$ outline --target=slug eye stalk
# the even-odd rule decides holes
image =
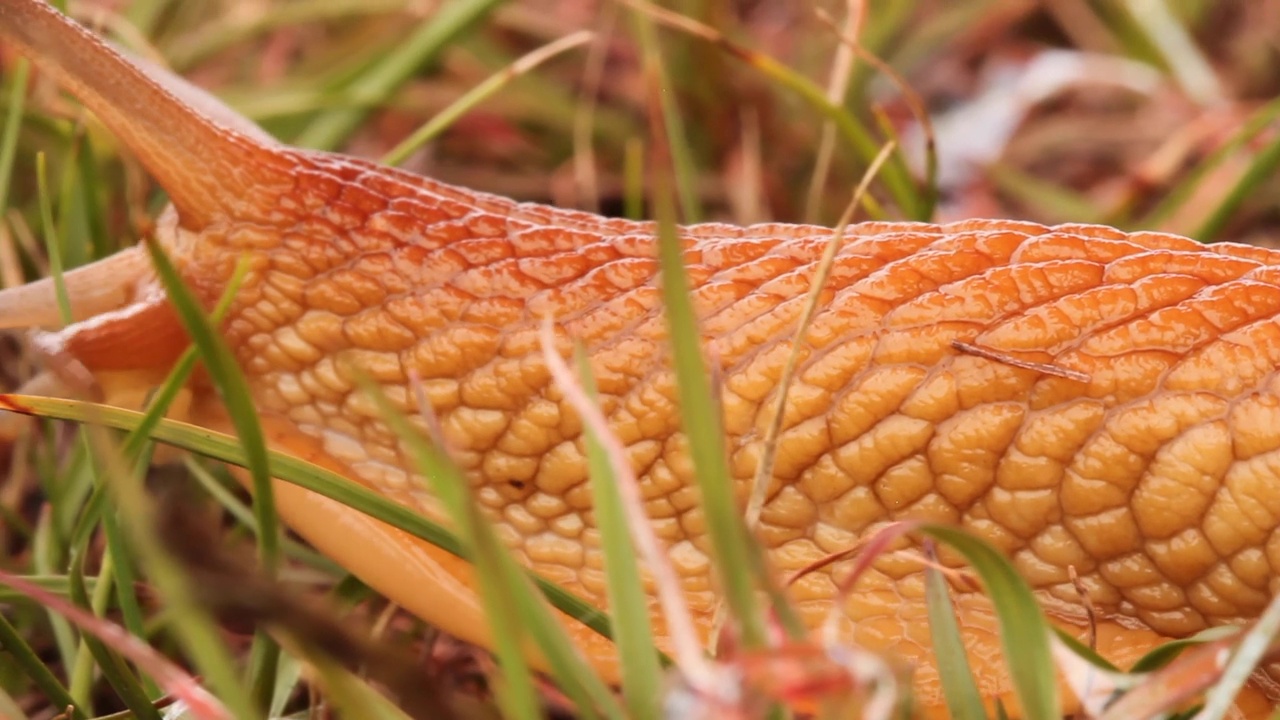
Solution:
[[[133,247],[103,259],[67,272],[63,277],[74,323],[123,307],[135,298],[142,283],[151,276],[150,264],[142,247]],[[58,303],[56,288],[52,278],[45,278],[24,285],[0,290],[0,329],[57,328],[63,325]]]
[[[274,138],[200,89],[150,63],[129,59],[45,3],[28,0],[0,0],[0,40],[27,56],[35,66],[79,99],[141,162],[169,196],[172,203],[155,225],[155,238],[180,265],[184,257],[204,243],[207,235],[240,220],[251,223],[270,209],[269,193],[246,192],[246,187],[290,187],[289,160]],[[57,352],[69,354],[89,370],[156,370],[175,358],[188,341],[155,278],[146,251],[140,245],[64,274],[73,324],[48,339]],[[54,281],[47,279],[0,291],[0,329],[63,328]],[[212,287],[207,294],[217,297],[220,289]]]

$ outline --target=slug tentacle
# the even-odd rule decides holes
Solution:
[[[139,245],[93,263],[66,272],[64,276],[73,323],[122,307],[132,299],[139,284],[151,275],[150,261]],[[52,278],[44,278],[27,284],[0,290],[0,329],[41,328],[59,327],[63,325],[57,298],[56,287]]]
[[[46,3],[27,0],[0,0],[0,39],[15,46],[81,100],[138,157],[168,193],[178,211],[182,227],[201,230],[221,215],[235,215],[253,206],[244,199],[247,187],[288,184],[289,161],[256,136],[221,125],[193,109],[190,105],[79,25],[69,22]]]

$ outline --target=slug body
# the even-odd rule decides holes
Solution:
[[[782,576],[850,547],[891,520],[915,518],[958,524],[999,546],[1037,591],[1049,614],[1068,628],[1084,625],[1071,567],[1100,613],[1099,648],[1122,663],[1167,638],[1255,617],[1274,594],[1280,560],[1280,252],[1091,226],[1045,227],[1005,220],[951,224],[867,223],[850,228],[801,349],[758,535]],[[363,372],[418,423],[410,378],[416,374],[451,446],[507,544],[534,570],[603,606],[605,597],[599,539],[592,516],[580,424],[539,356],[538,323],[551,316],[562,353],[583,342],[600,386],[602,408],[641,479],[647,512],[683,580],[686,598],[707,631],[716,605],[708,544],[680,421],[658,285],[654,226],[483,195],[354,158],[285,148],[222,108],[200,111],[81,29],[35,0],[0,0],[0,36],[64,83],[146,163],[174,201],[155,232],[201,300],[212,307],[242,256],[252,267],[223,326],[276,448],[326,465],[412,508],[437,516],[435,503],[355,378]],[[681,229],[708,356],[718,361],[731,466],[744,500],[758,462],[806,294],[832,230],[813,226],[706,224]],[[303,536],[401,605],[467,639],[486,643],[484,624],[462,563],[355,512],[278,482],[282,516]],[[161,377],[188,340],[135,248],[112,260],[114,294],[74,293],[80,322],[50,335],[56,348],[92,372],[110,399],[133,396]],[[919,553],[906,546],[881,558],[843,602],[843,636],[915,661],[922,702],[937,702]],[[979,592],[959,592],[958,611],[982,691],[1010,702],[990,604]],[[31,285],[0,294],[0,318],[10,327],[54,324],[52,293]],[[840,564],[802,577],[789,591],[809,622],[821,622],[835,600]],[[217,429],[227,426],[213,392],[195,385],[189,419]],[[606,670],[613,663],[612,647],[581,630],[582,647]]]

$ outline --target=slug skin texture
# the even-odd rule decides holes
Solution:
[[[803,342],[758,534],[775,571],[784,578],[895,520],[913,518],[958,525],[992,543],[1012,560],[1055,623],[1084,635],[1083,604],[1068,574],[1072,567],[1099,614],[1099,650],[1122,667],[1165,640],[1257,617],[1273,595],[1280,558],[1280,251],[1095,226],[976,220],[951,224],[865,223],[850,227]],[[39,1],[0,0],[0,36],[80,99],[144,164],[173,200],[154,233],[201,301],[211,308],[242,256],[251,268],[221,328],[249,382],[273,448],[319,463],[431,517],[440,512],[395,436],[354,381],[363,372],[421,426],[410,377],[419,377],[445,438],[505,542],[527,566],[602,607],[606,603],[600,541],[591,511],[582,427],[539,355],[538,323],[551,316],[561,352],[583,343],[598,382],[602,409],[640,478],[647,513],[668,551],[702,631],[709,632],[717,603],[707,536],[680,417],[659,288],[655,226],[489,196],[352,157],[287,148],[163,71],[138,66]],[[680,228],[708,359],[717,360],[732,472],[745,502],[812,277],[833,230],[815,226],[705,224]],[[464,563],[392,528],[291,485],[276,483],[281,515],[290,527],[396,603],[466,640],[487,643],[486,625]],[[48,335],[59,350],[96,377],[108,400],[142,397],[188,342],[139,247],[67,276],[78,322]],[[838,601],[842,637],[916,663],[915,687],[925,712],[943,712],[926,619],[923,565],[917,546],[905,542],[877,561],[849,595],[835,597],[843,564],[804,575],[789,591],[805,620],[816,625]],[[1015,707],[989,601],[978,590],[956,588],[957,613],[983,697]],[[0,327],[56,326],[53,286],[38,283],[0,292]],[[212,390],[195,380],[187,420],[224,431],[230,426]],[[617,677],[613,646],[566,619],[585,653],[611,678]],[[1276,688],[1261,674],[1239,707],[1263,716]],[[148,352],[122,352],[145,340]]]

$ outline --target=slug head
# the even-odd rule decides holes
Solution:
[[[283,147],[259,128],[176,76],[125,57],[39,0],[0,0],[0,42],[13,46],[77,97],[132,151],[166,191],[172,203],[156,221],[153,236],[207,310],[220,298],[239,262],[247,256],[250,268],[222,330],[243,362],[264,361],[248,341],[256,317],[285,328],[312,299],[334,301],[333,293],[273,271],[276,264],[288,262],[305,277],[339,267],[382,237],[417,233],[418,222],[446,217],[466,203],[480,201],[507,211],[513,203],[432,185],[436,207],[398,199],[414,193],[427,180],[362,161]],[[137,246],[65,274],[74,322],[63,327],[53,283],[48,279],[0,291],[0,329],[43,328],[36,341],[52,358],[53,374],[83,380],[84,373],[66,373],[68,367],[87,370],[100,397],[108,404],[137,407],[190,342],[154,273],[145,248]],[[340,504],[288,484],[276,482],[277,509],[286,523],[313,545],[409,611],[471,642],[492,643],[466,563],[424,542]],[[349,460],[337,460],[261,397],[256,398],[269,446],[355,479]],[[196,380],[180,414],[196,424],[224,432],[232,430],[217,396]],[[567,628],[610,677],[616,673],[613,645],[578,624]],[[283,282],[293,282],[291,289],[318,296],[260,302]],[[31,385],[44,393],[60,391],[47,372]]]
[[[238,227],[262,227],[280,194],[290,189],[289,158],[266,133],[175,76],[125,57],[47,5],[35,0],[0,1],[0,42],[13,46],[82,101],[139,159],[167,192],[172,203],[155,224],[155,238],[207,306],[217,299],[230,275]],[[52,355],[76,361],[101,381],[100,372],[142,371],[145,376],[165,371],[187,342],[141,247],[135,247],[65,274],[73,325],[40,337],[40,346]],[[0,328],[55,328],[63,325],[51,279],[0,291]],[[268,233],[254,232],[252,244],[261,250]],[[227,251],[212,256],[199,250],[220,245]],[[209,264],[198,267],[197,255]]]

